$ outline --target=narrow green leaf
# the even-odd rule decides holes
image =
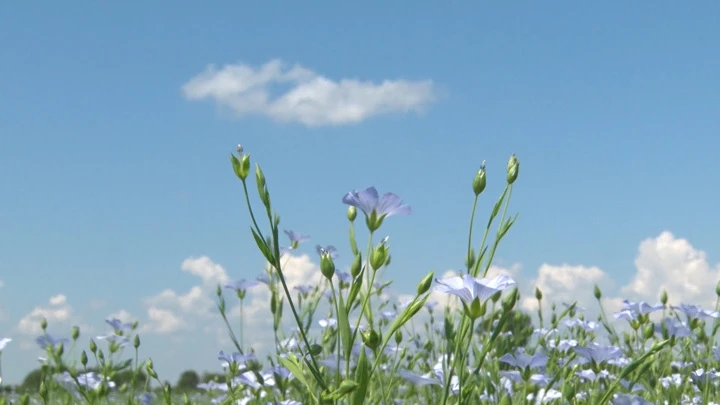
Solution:
[[[313,389],[305,378],[300,365],[296,362],[286,358],[278,356],[279,362],[292,373],[294,377],[306,387],[308,391],[313,397],[313,399],[317,399],[313,393]]]
[[[365,347],[362,348],[355,374],[355,380],[358,384],[357,387],[353,393],[351,403],[353,405],[362,405],[366,398],[367,390],[370,380],[370,365],[366,355]]]
[[[346,358],[349,358],[352,349],[351,346],[351,337],[350,326],[348,316],[348,310],[346,310],[343,300],[342,294],[340,292],[338,295],[340,309],[338,314],[338,327],[340,335],[341,340]],[[338,352],[338,356],[340,355]]]
[[[255,230],[251,228],[251,231],[258,247],[261,251],[268,262],[273,266],[277,268],[275,265],[274,255],[271,252],[267,245],[263,240],[256,232]]]

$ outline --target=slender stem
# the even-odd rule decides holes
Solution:
[[[240,343],[241,347],[245,348],[244,343],[244,296],[240,301],[240,332],[239,330],[240,338]]]
[[[474,222],[475,215],[478,199],[479,199],[477,194],[474,199],[471,214],[469,229],[468,239],[467,256],[466,261],[467,259],[467,269],[468,273],[470,273],[472,265],[469,261],[470,256],[472,251],[472,238]]]

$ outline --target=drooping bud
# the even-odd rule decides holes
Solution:
[[[484,190],[486,186],[486,179],[485,162],[484,160],[473,181],[472,185],[475,196],[479,196]]]
[[[430,288],[432,284],[434,273],[434,271],[431,271],[422,279],[417,288],[417,292],[418,296],[426,293]]]
[[[519,173],[519,161],[514,153],[510,158],[507,167],[507,180],[508,184],[513,184],[517,178]]]

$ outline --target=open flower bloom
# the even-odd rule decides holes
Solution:
[[[465,305],[470,306],[475,299],[479,299],[480,303],[485,301],[498,292],[517,285],[515,281],[507,275],[499,275],[492,279],[484,278],[476,278],[468,274],[461,276],[455,276],[443,279],[435,279],[438,285],[434,288],[438,291],[454,295],[460,298]]]
[[[379,227],[385,218],[395,215],[407,215],[411,213],[411,207],[403,202],[401,198],[394,193],[388,192],[379,197],[378,191],[373,187],[369,187],[361,191],[354,190],[343,196],[342,201],[343,203],[360,209],[365,214],[367,224],[371,231],[375,231]]]

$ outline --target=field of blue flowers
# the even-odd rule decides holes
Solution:
[[[518,218],[507,213],[521,163],[515,155],[510,157],[503,180],[506,185],[489,216],[479,242],[473,236],[477,203],[485,190],[487,180],[484,162],[468,187],[474,195],[467,241],[465,271],[461,275],[439,279],[431,272],[418,281],[415,297],[402,302],[389,302],[382,293],[389,283],[380,277],[392,258],[388,237],[378,240],[377,235],[384,222],[411,213],[411,208],[392,192],[380,195],[374,187],[347,193],[341,200],[348,208],[349,244],[354,255],[348,273],[336,270],[337,252],[333,246],[316,246],[323,280],[319,285],[288,285],[283,270],[285,256],[310,238],[300,233],[281,229],[279,216],[273,209],[268,184],[259,165],[254,168],[255,191],[250,192],[251,157],[239,147],[231,157],[232,167],[243,188],[252,236],[267,262],[266,273],[254,280],[242,280],[217,287],[218,309],[235,347],[218,355],[218,369],[224,378],[200,384],[191,392],[176,392],[159,378],[151,361],[141,355],[137,325],[109,318],[107,322],[115,332],[83,342],[76,327],[66,339],[45,334],[36,340],[46,354],[36,388],[28,392],[10,392],[0,399],[0,404],[115,404],[353,404],[720,404],[718,386],[720,351],[716,344],[720,313],[684,303],[671,304],[672,297],[661,291],[658,304],[625,301],[621,311],[607,316],[601,305],[602,292],[597,287],[592,291],[600,306],[600,317],[586,320],[583,309],[570,302],[543,313],[544,304],[532,317],[515,308],[520,298],[516,281],[507,275],[487,276],[499,244]],[[241,319],[228,319],[226,300],[244,300],[248,288],[269,288],[276,350],[263,359],[245,345]],[[447,295],[447,302],[428,301],[432,290]],[[0,340],[0,353],[13,347],[9,338]],[[553,300],[535,289],[537,304]],[[254,208],[250,201],[255,192],[263,205]],[[627,322],[627,331],[616,331],[616,322]],[[293,328],[283,328],[283,320],[292,318]],[[357,242],[361,232],[367,240],[364,247]],[[241,325],[236,332],[231,325]]]

